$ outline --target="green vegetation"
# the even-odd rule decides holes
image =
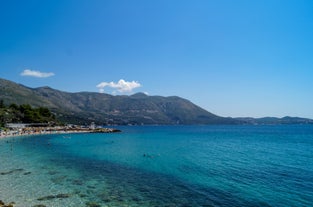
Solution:
[[[130,96],[114,96],[106,94],[86,92],[72,93],[65,92],[53,89],[49,87],[31,88],[6,80],[0,78],[0,101],[0,119],[0,123],[9,122],[46,122],[54,118],[51,114],[49,110],[51,110],[58,120],[64,123],[69,123],[82,125],[94,122],[100,125],[153,125],[157,124],[161,125],[194,124],[313,124],[313,120],[295,117],[273,118],[270,117],[258,119],[250,118],[234,118],[220,117],[205,110],[185,99],[174,96],[169,97],[155,96],[148,96],[142,93],[138,93]],[[10,104],[9,103],[15,103],[19,105]]]
[[[94,122],[100,125],[139,125],[143,124],[147,125],[156,124],[168,125],[187,124],[237,124],[239,121],[229,118],[219,117],[199,107],[187,100],[177,97],[148,96],[142,93],[138,93],[130,96],[121,95],[114,96],[106,94],[86,92],[72,93],[65,92],[53,89],[49,87],[31,88],[6,80],[0,78],[0,98],[6,104],[15,103],[20,105],[24,104],[28,104],[34,107],[46,107],[56,114],[57,119],[65,123],[79,124],[82,125]]]
[[[56,122],[56,119],[54,114],[52,114],[48,108],[42,107],[34,108],[27,104],[18,105],[13,103],[8,106],[4,104],[3,100],[0,100],[0,126],[3,127],[7,123],[41,123]]]

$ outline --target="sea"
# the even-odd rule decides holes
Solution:
[[[6,203],[15,202],[14,207],[142,207],[244,207],[271,206],[279,207],[292,206],[296,207],[313,206],[313,125],[238,126],[210,126],[121,126],[122,133],[100,134],[60,134],[28,136],[0,139],[0,200]]]

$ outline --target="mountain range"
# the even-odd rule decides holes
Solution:
[[[125,95],[117,95],[115,96],[103,93],[89,92],[85,92],[71,93],[58,90],[47,87],[32,88],[7,80],[0,78],[0,99],[6,104],[28,104],[34,107],[48,107],[56,116],[60,120],[67,123],[86,124],[93,122],[104,125],[157,125],[198,124],[295,124],[302,124],[313,123],[313,120],[309,119],[293,117],[275,118],[270,117],[261,119],[247,118],[236,118],[222,117],[209,112],[192,103],[188,100],[175,96],[166,97],[160,96],[149,96],[143,93],[138,93],[129,96]]]

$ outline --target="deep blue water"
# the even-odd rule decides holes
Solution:
[[[0,175],[0,199],[7,201],[15,201],[17,206],[34,206],[40,204],[51,206],[91,206],[91,202],[100,206],[313,206],[313,125],[286,125],[284,126],[145,126],[119,127],[124,132],[115,134],[79,134],[34,136],[0,140],[0,154],[1,158]],[[66,198],[60,198],[55,195],[66,194]]]

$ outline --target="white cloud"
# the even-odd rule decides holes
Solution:
[[[40,78],[45,78],[50,77],[55,75],[54,73],[50,72],[47,73],[43,72],[37,71],[26,69],[19,75],[24,76],[28,76]]]
[[[102,82],[100,83],[95,87],[99,88],[99,92],[102,93],[104,93],[104,89],[105,87],[109,87],[115,89],[117,89],[112,93],[115,94],[118,90],[118,92],[123,93],[128,92],[132,92],[132,90],[136,88],[141,87],[141,84],[139,82],[135,81],[131,81],[131,82],[120,79],[117,83],[113,82]]]

